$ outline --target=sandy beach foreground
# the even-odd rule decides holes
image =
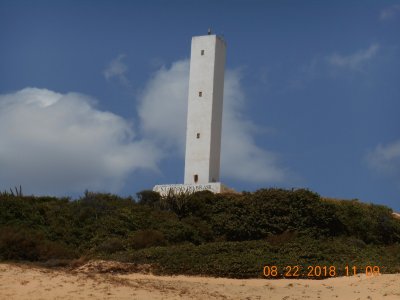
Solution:
[[[148,274],[134,273],[125,274],[113,272],[113,267],[107,270],[108,262],[93,262],[73,270],[50,269],[18,264],[0,264],[0,299],[288,299],[400,299],[400,274],[386,274],[372,277],[360,276],[344,277],[321,280],[292,280],[286,279],[278,280],[250,279],[246,280],[202,277],[178,276],[156,276]]]

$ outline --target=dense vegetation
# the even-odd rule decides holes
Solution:
[[[268,265],[281,267],[299,265],[306,269],[308,265],[335,266],[339,274],[343,274],[345,265],[356,266],[362,271],[366,265],[381,266],[381,272],[400,272],[400,220],[394,218],[391,209],[384,206],[360,203],[357,199],[351,201],[324,199],[317,194],[307,190],[262,189],[253,193],[231,194],[213,194],[209,192],[200,192],[190,195],[170,196],[163,198],[151,191],[138,192],[137,199],[119,197],[115,195],[87,192],[79,199],[72,201],[66,198],[23,196],[19,194],[0,193],[0,260],[59,261],[83,257],[115,259],[130,262],[152,264],[154,272],[164,274],[199,274],[243,278],[263,276],[263,266]]]

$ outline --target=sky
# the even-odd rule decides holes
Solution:
[[[307,188],[325,197],[351,199],[386,205],[400,212],[400,1],[103,1],[42,1],[0,0],[0,191],[21,185],[25,194],[79,197],[86,190],[131,195],[159,184],[183,183],[190,45],[192,36],[205,35],[209,27],[227,42],[221,160],[221,182],[238,191],[254,191],[261,188]]]

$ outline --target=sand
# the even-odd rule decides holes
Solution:
[[[116,272],[117,268],[110,268],[110,262],[103,262],[91,262],[81,267],[74,269],[50,269],[20,264],[0,264],[0,299],[143,299],[287,299],[400,299],[400,274],[387,274],[367,277],[363,275],[348,277],[333,278],[322,280],[303,280],[283,279],[279,280],[253,279],[246,280],[203,277],[179,276],[156,276],[149,274]]]

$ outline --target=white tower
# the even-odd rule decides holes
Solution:
[[[156,185],[152,190],[160,193],[163,197],[171,192],[176,193],[190,193],[204,190],[208,190],[217,193],[229,191],[230,190],[219,182],[222,119],[225,59],[226,47],[225,43],[223,39],[210,33],[205,36],[192,37],[189,88],[186,141],[185,167],[184,184],[172,184]]]
[[[224,74],[226,47],[225,42],[217,35],[209,35],[193,37],[191,47],[190,71],[188,104],[185,167],[184,184],[205,184],[219,181],[222,118],[224,80]]]

